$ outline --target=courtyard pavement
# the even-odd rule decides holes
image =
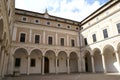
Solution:
[[[120,74],[111,74],[113,73],[109,74],[103,74],[97,73],[97,74],[83,73],[73,73],[71,74],[52,74],[38,75],[32,75],[26,76],[28,75],[22,75],[18,77],[6,77],[2,80],[120,80]]]

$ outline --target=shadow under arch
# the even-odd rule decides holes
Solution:
[[[84,54],[84,60],[85,64],[84,62],[85,66],[85,71],[88,72],[92,72],[92,67],[91,56],[90,52],[87,50],[85,50],[84,52],[85,56]]]
[[[78,72],[78,56],[76,52],[71,52],[69,56],[70,60],[70,72]]]
[[[26,49],[22,48],[18,48],[18,50],[17,48],[14,54],[14,69],[17,70],[15,69],[19,70],[20,74],[27,74],[27,63],[28,53]]]
[[[60,73],[66,73],[67,71],[67,53],[64,51],[60,51],[58,54],[57,65],[59,74]]]
[[[55,60],[56,56],[54,51],[52,50],[47,50],[45,54],[44,62],[45,60],[44,65],[44,72],[47,73],[55,73]]]
[[[102,72],[103,74],[104,71],[102,63],[102,59],[101,52],[99,48],[95,48],[94,50],[93,48],[93,54],[94,62],[95,72]]]
[[[106,45],[103,49],[103,53],[105,60],[106,71],[109,72],[113,72],[111,73],[115,72],[118,72],[117,62],[115,54],[114,47],[111,45]]]

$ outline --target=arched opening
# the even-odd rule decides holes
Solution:
[[[4,27],[3,23],[3,19],[0,19],[0,42],[2,39],[3,31]]]
[[[78,72],[78,57],[76,53],[75,52],[71,52],[73,53],[70,53],[70,72]]]
[[[22,74],[27,74],[27,61],[28,55],[27,50],[23,48],[20,48],[16,50],[14,54],[14,69],[18,71]]]
[[[44,71],[45,73],[49,73],[49,60],[46,56],[44,59],[45,61],[44,68],[45,66]]]
[[[42,63],[42,52],[40,50],[36,49],[32,51],[31,50],[30,57],[30,73],[41,73],[42,69],[41,71]]]
[[[58,58],[57,62],[58,72],[62,73],[67,72],[67,56],[66,52],[62,51],[60,53],[59,51]]]
[[[55,73],[55,52],[51,50],[49,50],[45,53],[45,57],[47,57],[49,61],[49,73]],[[46,60],[47,60],[47,59],[46,58]]]
[[[94,57],[93,55],[94,59],[95,72],[103,72],[103,68],[102,61],[101,51],[97,48],[93,50]]]
[[[85,60],[85,71],[88,72],[92,72],[92,67],[91,56],[89,51],[87,51],[85,57],[84,56]]]
[[[120,42],[117,47],[118,59],[120,61]],[[120,63],[119,61],[118,65],[119,71],[120,73],[120,64],[119,66]]]
[[[116,57],[114,52],[114,48],[110,45],[108,45],[104,47],[103,51],[105,60],[105,65],[108,73],[109,72],[118,72],[117,68],[116,64],[117,66],[116,62],[117,63]]]

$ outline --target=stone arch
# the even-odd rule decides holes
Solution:
[[[115,54],[114,47],[111,45],[106,45],[103,49],[103,53],[105,60],[105,64],[107,72],[118,72],[116,65],[117,65],[116,62],[117,62]]]
[[[103,71],[102,59],[101,52],[99,48],[95,48],[93,51],[94,64],[95,68],[95,72],[103,72],[104,70]]]
[[[84,62],[85,66],[85,71],[88,72],[92,72],[92,66],[91,57],[91,53],[87,50],[85,50],[84,52],[85,56],[84,54],[84,60],[85,64]]]
[[[54,51],[52,50],[48,50],[47,52],[46,50],[44,61],[45,59],[45,64],[44,67],[45,65],[44,72],[47,73],[55,73],[55,61],[56,55]]]
[[[29,70],[30,74],[34,74],[35,72],[35,74],[42,73],[42,69],[41,71],[42,65],[41,66],[42,62],[42,53],[39,49],[35,49],[31,51],[29,56],[30,58],[30,72]]]
[[[76,52],[71,52],[69,57],[70,59],[70,72],[78,72],[78,56]]]
[[[62,73],[67,72],[67,53],[64,51],[60,51],[58,54],[58,61],[57,62],[58,72]]]
[[[26,49],[22,48],[19,48],[15,50],[14,55],[14,69],[16,70],[17,68],[18,72],[19,70],[21,74],[27,74],[27,62],[28,54]]]

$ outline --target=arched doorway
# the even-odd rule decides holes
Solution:
[[[114,48],[110,45],[106,45],[103,50],[103,54],[105,59],[105,64],[107,72],[118,72],[116,65],[117,62],[116,57],[114,52]]]
[[[95,72],[103,72],[103,68],[102,61],[101,51],[97,48],[93,50],[93,54],[95,54],[93,56],[94,60]]]
[[[33,73],[42,73],[41,66],[42,68],[42,53],[39,49],[35,49],[31,51],[30,56],[30,71],[31,75]]]
[[[45,66],[44,71],[45,73],[49,73],[49,60],[46,56],[44,59],[45,61],[44,68]]]
[[[27,74],[27,59],[28,55],[27,50],[23,48],[20,48],[16,50],[14,54],[14,68],[15,72],[16,70],[20,72],[22,74]]]
[[[71,52],[73,53],[70,53],[70,72],[78,72],[78,57],[76,53],[75,52]]]
[[[57,64],[58,70],[58,72],[63,73],[67,72],[67,56],[66,52],[62,51],[60,53],[59,51]]]
[[[92,72],[92,67],[91,56],[89,51],[87,51],[85,57],[84,56],[85,60],[85,71],[88,72]]]
[[[55,73],[55,52],[51,50],[48,50],[45,54],[46,59],[45,57],[46,61],[46,66],[49,61],[49,67],[48,65],[49,69],[49,73]],[[47,58],[48,58],[48,59],[47,60]],[[45,71],[44,70],[44,72],[45,72]]]

